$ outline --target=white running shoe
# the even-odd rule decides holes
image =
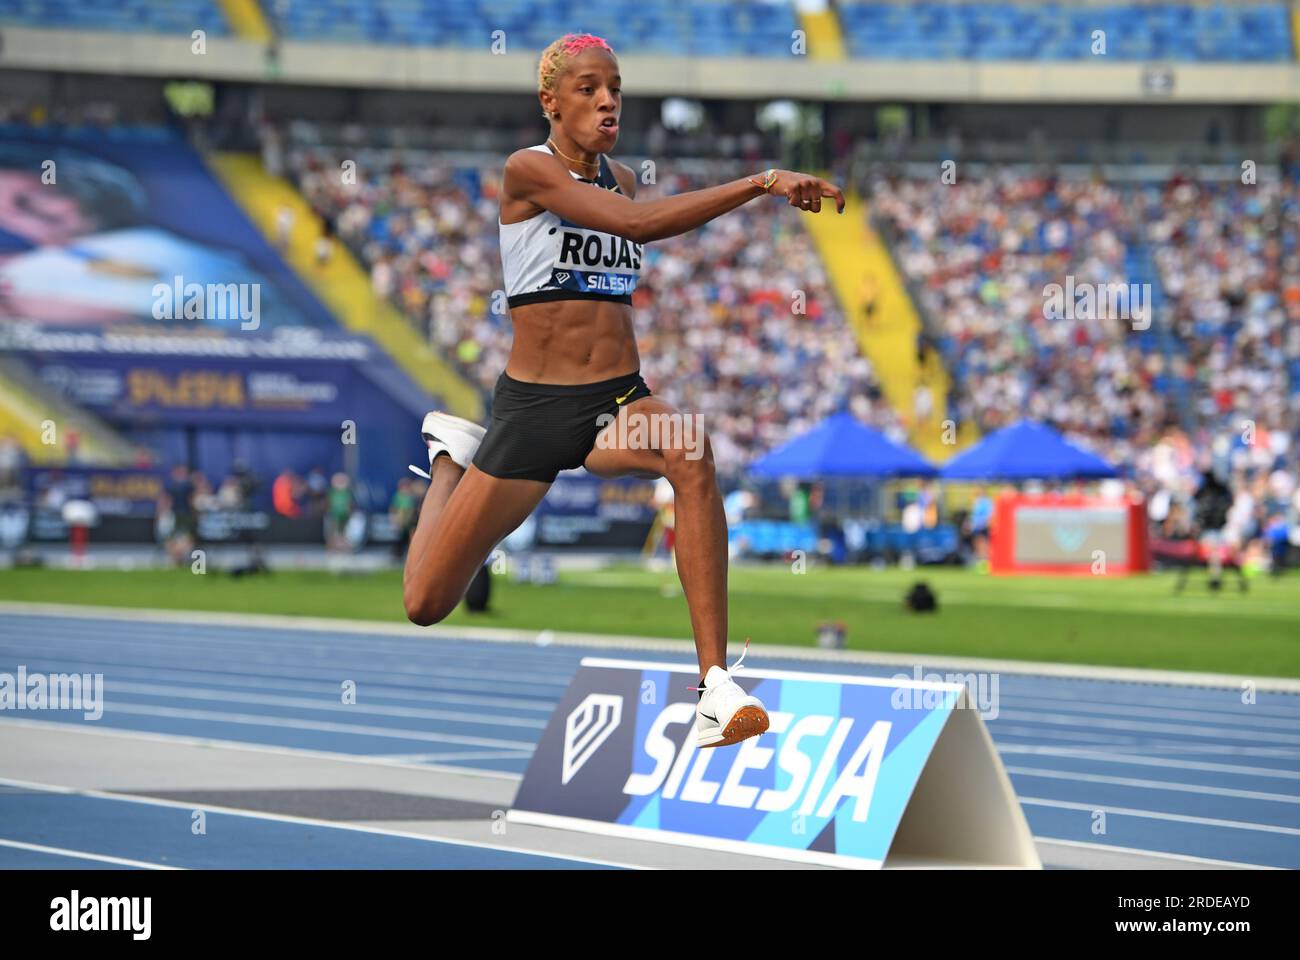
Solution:
[[[763,733],[769,728],[769,718],[764,706],[759,699],[748,694],[732,679],[731,673],[740,668],[749,644],[746,639],[745,649],[740,658],[729,670],[713,665],[705,675],[703,691],[697,706],[697,747],[704,748],[730,745]]]
[[[463,468],[468,468],[486,431],[484,427],[467,420],[438,411],[428,412],[423,422],[421,434],[428,448],[430,473],[410,464],[411,472],[430,480],[433,462],[438,455],[445,453],[457,464]]]

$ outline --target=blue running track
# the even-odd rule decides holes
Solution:
[[[39,711],[18,718],[379,758],[521,775],[555,704],[584,655],[647,659],[646,652],[358,633],[0,613],[0,672],[103,673],[106,704],[102,718],[87,721],[79,712]],[[1300,868],[1300,696],[1260,692],[1254,704],[1242,704],[1242,690],[1002,674],[997,717],[984,716],[1036,837],[1284,868]],[[12,785],[0,791],[0,867],[81,866],[76,860],[2,842],[73,850],[124,860],[189,867],[409,866],[427,862],[432,840],[253,814],[212,814],[208,823],[239,838],[210,851],[200,837],[162,843],[160,824],[190,811],[152,801],[47,793]],[[580,866],[573,860],[441,843],[440,860],[450,866]],[[765,668],[893,676],[896,666],[767,659],[759,646],[747,660]],[[0,715],[0,737],[23,736]],[[344,705],[341,690],[355,683],[357,703]],[[115,827],[107,832],[93,828],[107,817]],[[1104,811],[1105,833],[1093,833]]]

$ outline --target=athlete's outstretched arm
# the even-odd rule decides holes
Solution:
[[[574,179],[556,157],[533,150],[521,150],[510,156],[505,167],[506,189],[512,196],[552,212],[576,224],[643,243],[686,233],[764,194],[787,196],[790,205],[813,212],[820,211],[822,197],[833,197],[841,214],[845,203],[841,189],[823,180],[801,173],[780,170],[768,190],[746,179],[651,201],[638,202],[610,191],[594,190]]]

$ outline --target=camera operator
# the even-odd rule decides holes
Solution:
[[[1229,547],[1224,532],[1234,500],[1233,491],[1210,468],[1203,471],[1200,485],[1192,499],[1195,532],[1206,557],[1210,590],[1217,591],[1221,586],[1225,555]],[[1239,560],[1227,565],[1235,571],[1239,581],[1239,589],[1244,592],[1248,589]],[[1186,581],[1190,567],[1186,565],[1180,572],[1176,590],[1180,592]]]

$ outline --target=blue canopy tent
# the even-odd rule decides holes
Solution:
[[[880,431],[862,424],[851,413],[841,412],[831,416],[807,432],[796,437],[752,463],[747,472],[752,476],[762,478],[796,477],[800,479],[930,477],[938,474],[936,468],[911,448],[895,443]]]
[[[940,469],[940,477],[950,480],[1027,480],[1098,479],[1118,476],[1116,469],[1105,460],[1067,441],[1058,431],[1041,423],[1023,420],[992,433],[970,448],[955,457]]]
[[[888,438],[880,431],[862,424],[849,412],[840,412],[753,462],[747,471],[752,478],[770,480],[790,477],[805,481],[824,481],[828,491],[836,494],[837,514],[854,515],[850,503],[856,490],[876,516],[882,513],[883,482],[904,477],[935,477],[939,471],[917,452]],[[819,533],[808,524],[756,521],[738,525],[732,529],[733,537],[750,539],[755,551],[761,554],[791,549],[816,549]],[[781,535],[793,536],[801,532],[806,536],[807,543],[782,540]],[[869,535],[881,540],[885,535],[876,523]],[[841,557],[847,546],[846,536],[838,537]]]

